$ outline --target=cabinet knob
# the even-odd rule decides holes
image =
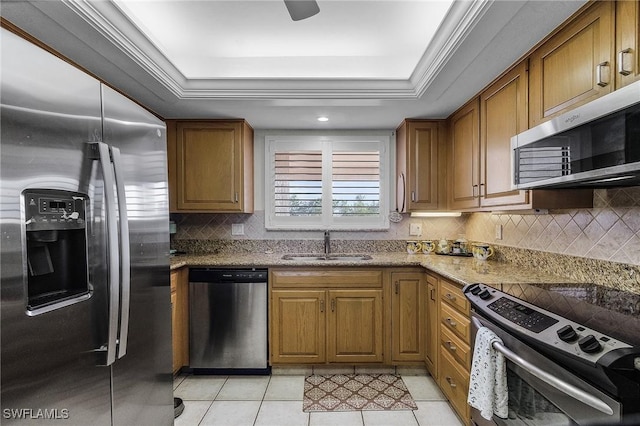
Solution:
[[[451,301],[455,301],[456,299],[457,298],[453,295],[449,293],[446,293],[445,297],[449,300]]]
[[[453,388],[457,387],[457,386],[454,382],[452,378],[447,376],[445,378],[448,384]]]
[[[454,345],[453,345],[451,341],[447,341],[445,342],[447,346],[450,351],[455,352],[457,349],[458,348]]]
[[[450,326],[455,327],[456,327],[457,323],[449,317],[450,318],[446,318],[445,320]]]

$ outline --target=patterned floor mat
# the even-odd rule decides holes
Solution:
[[[344,411],[367,410],[416,410],[417,406],[400,376],[389,374],[338,374],[334,375],[313,375],[305,377],[303,407],[303,412],[320,411]]]

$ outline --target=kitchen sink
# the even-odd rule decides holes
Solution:
[[[369,255],[357,254],[291,254],[286,254],[282,256],[282,260],[305,261],[359,261],[370,260],[373,258]]]

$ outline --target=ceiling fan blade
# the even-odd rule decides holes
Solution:
[[[286,6],[293,21],[297,21],[305,19],[310,17],[318,13],[320,9],[316,1],[314,0],[283,0]]]

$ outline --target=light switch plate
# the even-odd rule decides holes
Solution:
[[[244,228],[244,224],[242,223],[238,223],[240,224],[232,224],[232,228],[231,235],[245,235]]]
[[[409,235],[414,236],[420,236],[422,233],[422,224],[418,223],[411,223],[410,226]]]
[[[495,227],[495,239],[498,240],[502,240],[503,236],[503,229],[502,224],[496,224]]]

